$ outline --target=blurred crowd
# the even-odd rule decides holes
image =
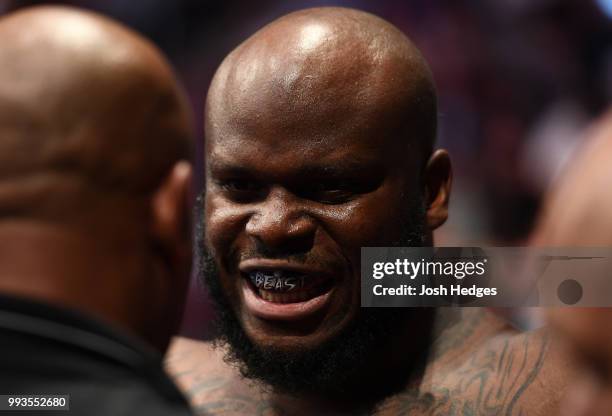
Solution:
[[[439,91],[439,143],[451,152],[455,175],[449,223],[437,234],[437,245],[520,245],[526,242],[545,190],[580,141],[585,128],[612,100],[612,19],[610,2],[602,0],[412,0],[401,2],[389,0],[299,1],[279,1],[265,0],[256,2],[188,0],[83,0],[62,2],[103,12],[142,32],[160,46],[173,62],[191,98],[201,125],[202,100],[213,73],[223,57],[243,39],[273,19],[294,10],[310,7],[339,5],[358,8],[379,15],[397,26],[413,39],[432,67]],[[46,2],[20,0],[0,1],[0,11],[5,12],[19,7]],[[202,155],[200,140],[197,155]]]
[[[354,7],[377,14],[399,27],[414,40],[431,65],[439,90],[440,144],[451,151],[456,175],[451,220],[438,237],[439,244],[467,243],[520,244],[528,235],[542,192],[559,171],[579,140],[583,129],[610,102],[612,95],[612,19],[606,13],[610,6],[604,0],[412,0],[403,2],[354,0],[334,1],[263,1],[257,2],[181,0],[174,1],[148,0],[133,2],[118,0],[79,0],[66,3],[93,9],[117,18],[150,37],[166,52],[176,66],[200,115],[203,96],[214,71],[224,56],[243,39],[276,17],[300,8],[335,5]],[[4,10],[45,2],[18,0],[4,2]]]

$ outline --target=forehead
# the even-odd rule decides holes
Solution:
[[[370,152],[380,157],[392,147],[407,141],[405,129],[406,111],[414,95],[413,71],[404,64],[406,59],[400,52],[392,48],[378,48],[386,51],[374,54],[367,51],[372,42],[340,42],[339,37],[322,26],[306,25],[297,35],[290,30],[282,42],[269,40],[269,36],[257,36],[240,47],[229,56],[216,73],[207,97],[206,128],[207,151],[212,158],[225,151],[239,152],[247,148],[253,151],[269,151],[269,155],[288,154],[301,152],[303,157],[347,154]]]
[[[339,96],[333,106],[329,101],[313,103],[309,105],[293,105],[282,99],[275,103],[266,101],[260,102],[253,96],[248,105],[237,105],[236,101],[223,99],[209,103],[206,124],[206,150],[207,160],[229,160],[244,163],[265,160],[270,167],[275,162],[290,163],[294,165],[313,163],[353,163],[364,162],[392,165],[403,158],[407,158],[415,150],[408,146],[410,132],[400,131],[397,120],[385,107],[357,105],[350,100],[343,100]]]
[[[261,150],[266,147],[280,152],[286,148],[296,148],[302,151],[319,152],[323,153],[347,147],[354,151],[367,151],[382,150],[400,137],[398,117],[385,106],[377,102],[366,103],[340,93],[330,96],[329,90],[315,97],[312,91],[307,94],[299,92],[276,94],[273,88],[263,87],[257,91],[243,92],[234,90],[221,97],[213,97],[209,102],[206,120],[206,139],[210,149],[226,148],[239,150],[244,146]]]

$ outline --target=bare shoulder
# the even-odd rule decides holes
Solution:
[[[381,404],[375,412],[377,416],[497,415],[512,416],[516,415],[543,416],[558,414],[558,404],[572,373],[571,361],[546,329],[526,332],[516,332],[498,319],[485,314],[474,314],[463,321],[466,323],[446,333],[438,344],[432,347],[438,352],[428,365],[422,379],[413,381],[405,391],[391,397]],[[190,399],[194,408],[203,414],[226,415],[265,415],[280,414],[272,407],[270,399],[258,388],[242,379],[235,368],[225,363],[223,359],[225,352],[208,343],[180,338],[174,341],[167,358],[167,367],[179,386]]]
[[[263,413],[264,402],[261,391],[243,380],[235,369],[224,362],[224,352],[222,348],[215,348],[211,343],[184,338],[175,338],[166,357],[166,368],[179,387],[188,398],[196,412],[204,414],[224,415],[255,415]]]
[[[423,379],[418,384],[402,393],[389,399],[380,408],[379,415],[497,415],[512,416],[516,415],[545,416],[558,414],[558,406],[572,371],[570,362],[546,329],[518,333],[514,331],[503,330],[471,347],[469,353],[454,356],[450,362],[441,358],[430,363]]]
[[[223,352],[213,347],[211,342],[197,340],[181,337],[177,337],[173,339],[166,356],[165,364],[168,370],[175,378],[191,380],[189,376],[202,371],[213,373],[223,372],[225,365],[223,362]]]

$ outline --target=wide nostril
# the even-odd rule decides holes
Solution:
[[[287,244],[294,240],[312,240],[316,228],[312,219],[304,215],[294,216],[282,215],[284,216],[265,217],[261,215],[253,215],[246,225],[246,232],[251,236],[257,238],[267,245],[274,246],[283,244]]]
[[[267,201],[255,212],[251,216],[245,227],[246,233],[250,236],[258,240],[262,245],[272,249],[280,248],[292,251],[299,250],[309,250],[312,246],[316,229],[316,225],[314,219],[307,214],[302,207],[297,204],[288,204],[285,200],[277,200]]]

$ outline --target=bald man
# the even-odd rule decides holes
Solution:
[[[289,14],[264,27],[231,52],[216,72],[206,100],[206,190],[203,196],[204,223],[199,225],[201,272],[219,312],[219,348],[182,338],[173,346],[169,365],[197,409],[223,415],[456,415],[553,415],[563,382],[554,371],[547,335],[543,333],[519,334],[498,318],[482,310],[380,309],[360,309],[360,248],[371,246],[420,246],[433,244],[432,231],[446,221],[451,181],[451,167],[447,151],[433,149],[436,132],[436,93],[429,67],[415,46],[397,28],[370,14],[343,8],[316,8]]]
[[[597,123],[591,131],[586,144],[550,193],[534,236],[534,243],[538,245],[568,247],[576,246],[589,247],[612,247],[612,195],[609,191],[612,180],[612,110]],[[612,414],[612,309],[600,308],[558,308],[551,312],[550,317],[553,325],[567,341],[584,371],[570,391],[563,407],[563,416],[599,416]]]
[[[22,10],[0,18],[0,227],[0,393],[20,398],[31,397],[37,407],[68,406],[73,415],[189,415],[188,403],[163,371],[162,356],[180,320],[190,268],[189,187],[191,172],[192,122],[186,101],[166,60],[150,42],[124,27],[98,15],[61,7],[41,7]],[[49,395],[69,395],[65,400],[43,400]],[[0,409],[6,409],[11,403],[3,398]],[[28,401],[13,402],[12,407],[28,405]]]

